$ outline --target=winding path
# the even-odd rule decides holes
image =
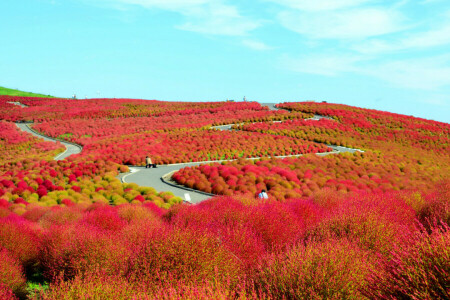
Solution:
[[[62,153],[55,157],[54,160],[62,160],[74,154],[79,154],[82,150],[82,146],[72,143],[66,142],[46,136],[36,131],[29,126],[30,123],[16,123],[16,126],[20,128],[21,130],[31,134],[37,137],[44,139],[45,141],[58,142],[65,146],[66,150]]]
[[[19,102],[7,102],[7,103],[19,106],[23,108],[28,107],[28,106]]]
[[[135,183],[141,186],[151,186],[158,192],[170,191],[176,196],[180,197],[188,203],[196,204],[210,198],[215,195],[195,190],[179,185],[172,181],[171,175],[182,168],[196,166],[203,164],[217,162],[230,161],[232,160],[218,160],[214,161],[207,161],[166,165],[161,165],[156,168],[147,168],[139,166],[133,166],[129,167],[130,173],[122,173],[116,177],[124,183]],[[15,123],[22,130],[45,140],[55,142],[59,142],[66,147],[66,151],[53,158],[56,160],[63,160],[71,155],[80,153],[82,150],[82,146],[72,143],[63,141],[46,136],[34,130],[26,123]],[[333,152],[319,153],[315,155],[323,156],[331,154],[337,154],[341,152],[348,152],[363,151],[358,149],[353,149],[331,145],[326,145],[333,149]],[[219,126],[210,127],[222,130],[231,130],[232,124]],[[275,103],[263,103],[262,105],[268,106],[270,110],[279,110],[275,107]],[[274,156],[275,158],[298,157],[303,155],[289,155],[287,156]],[[325,117],[318,115],[311,119],[317,120]],[[189,195],[190,200],[188,202],[185,194]],[[258,158],[246,158],[249,159],[260,159]],[[22,105],[17,102],[16,105]]]

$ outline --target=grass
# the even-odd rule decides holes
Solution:
[[[60,135],[56,138],[61,139],[69,139],[74,135],[71,133],[66,133],[61,135]]]
[[[41,94],[34,93],[30,92],[26,92],[15,89],[6,88],[4,87],[0,87],[0,95],[16,96],[29,97],[41,97],[52,98],[53,96]]]

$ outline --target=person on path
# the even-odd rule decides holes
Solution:
[[[258,194],[258,198],[261,199],[268,199],[268,195],[264,189]]]
[[[145,160],[146,166],[146,168],[151,168],[153,164],[152,165],[152,161],[150,157],[146,156],[146,162]]]

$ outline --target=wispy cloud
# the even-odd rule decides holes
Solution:
[[[287,7],[309,12],[314,12],[331,10],[335,10],[358,6],[362,4],[374,2],[370,0],[267,0],[267,1],[279,4]]]
[[[327,76],[338,76],[344,73],[351,73],[355,75],[376,78],[384,81],[396,87],[417,90],[424,90],[435,91],[441,88],[450,87],[450,55],[446,55],[424,58],[405,59],[384,61],[380,62],[363,56],[341,53],[330,54],[328,53],[309,55],[294,58],[285,56],[280,59],[280,64],[285,68],[297,72]]]
[[[283,67],[292,71],[311,74],[329,76],[337,76],[338,74],[350,72],[357,72],[359,69],[356,64],[362,59],[356,56],[351,56],[328,53],[326,54],[320,54],[306,55],[296,58],[289,56],[284,56],[279,60]]]
[[[450,45],[450,14],[444,11],[439,14],[433,14],[432,17],[416,20],[414,14],[410,15],[412,5],[416,14],[421,5],[407,0],[390,2],[375,0],[319,0],[315,1],[303,0],[266,0],[280,5],[278,16],[279,23],[287,29],[298,34],[304,45],[313,43],[311,48],[303,48],[298,55],[292,54],[281,56],[280,63],[285,69],[303,73],[327,76],[340,76],[344,74],[381,80],[395,87],[405,89],[431,91],[437,93],[450,89],[450,55],[424,51],[437,47]],[[433,97],[434,104],[445,102],[447,98],[440,97],[438,101]],[[421,4],[430,4],[438,1],[426,1]],[[401,53],[405,55],[387,55]]]
[[[427,104],[436,106],[440,106],[446,108],[450,107],[450,97],[449,95],[441,94],[432,94],[428,96],[423,98],[418,99],[417,102],[419,102]]]
[[[391,83],[395,86],[411,89],[418,89],[434,91],[441,88],[450,87],[450,55],[441,55],[443,56],[438,56],[423,58],[404,59],[389,61],[376,65],[371,65],[370,69],[366,68],[360,69],[360,73],[376,77]]]
[[[401,30],[403,26],[400,22],[403,19],[401,15],[395,11],[385,9],[373,8],[360,8],[341,11],[329,11],[317,13],[307,13],[299,11],[284,11],[279,14],[278,18],[281,24],[286,28],[301,34],[309,38],[320,39],[360,39],[387,34]]]
[[[217,35],[242,36],[257,28],[261,25],[259,21],[252,20],[241,15],[236,7],[215,2],[214,2],[201,6],[194,10],[192,10],[187,14],[185,14],[188,19],[186,23],[180,26],[177,26],[177,28],[185,30],[208,34]]]
[[[425,31],[405,34],[405,36],[394,40],[390,39],[378,39],[370,40],[354,46],[354,49],[360,52],[370,54],[378,54],[390,52],[407,50],[409,51],[441,46],[450,44],[450,22],[447,22],[439,27]]]
[[[251,49],[260,51],[271,50],[275,48],[273,47],[272,47],[260,41],[248,39],[242,41],[242,44],[247,47]]]
[[[122,9],[128,6],[137,6],[148,9],[157,9],[169,11],[180,14],[185,17],[185,23],[174,27],[182,30],[198,32],[204,34],[217,35],[240,36],[246,35],[253,30],[261,26],[260,22],[251,18],[245,17],[241,14],[236,6],[227,4],[225,0],[96,0],[90,3],[100,3],[115,8]]]

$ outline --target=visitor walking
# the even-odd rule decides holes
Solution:
[[[152,161],[150,157],[146,156],[146,162],[145,160],[146,166],[146,168],[151,168],[153,165]],[[156,166],[157,165],[153,166],[156,167]]]
[[[263,199],[268,199],[268,195],[264,189],[258,194],[258,198]]]

